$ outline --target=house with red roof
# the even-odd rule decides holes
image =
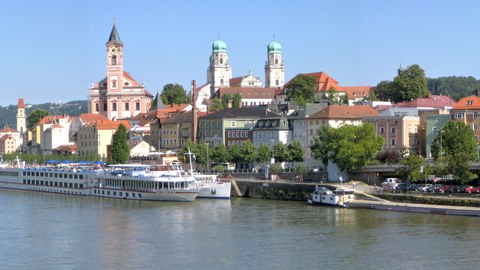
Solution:
[[[339,96],[346,96],[348,100],[349,106],[356,102],[362,101],[364,98],[369,96],[371,91],[375,88],[372,86],[342,86],[331,76],[324,72],[314,72],[312,73],[304,73],[298,75],[306,75],[314,78],[317,85],[317,89],[318,93],[320,93],[328,95],[327,91],[334,88],[338,92]]]
[[[477,139],[478,139],[480,135],[479,126],[479,120],[478,116],[480,115],[480,97],[475,95],[470,95],[472,96],[465,97],[459,100],[453,107],[450,111],[451,119],[456,120],[462,121],[468,124],[473,130]]]
[[[30,143],[28,151],[32,153],[43,153],[47,150],[45,149],[46,143],[45,132],[54,125],[58,125],[57,128],[60,127],[65,128],[65,132],[60,133],[66,138],[58,139],[64,142],[71,142],[69,135],[69,131],[72,118],[67,115],[47,115],[40,120],[31,130],[31,138],[29,138]],[[51,153],[51,149],[49,147],[48,153]],[[47,139],[51,140],[52,138]]]
[[[11,153],[16,152],[17,148],[18,148],[17,143],[17,142],[13,137],[12,135],[6,134],[2,136],[0,136],[0,154],[7,154]]]

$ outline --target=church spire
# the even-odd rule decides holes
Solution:
[[[113,44],[123,46],[123,43],[120,38],[115,25],[115,21],[114,23],[111,32],[110,36],[106,44],[106,46]]]

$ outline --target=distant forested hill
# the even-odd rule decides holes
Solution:
[[[27,117],[30,112],[36,109],[39,109],[47,111],[52,115],[61,115],[66,114],[70,116],[77,116],[83,113],[87,113],[87,100],[78,100],[62,104],[48,103],[33,105],[25,104]],[[16,128],[16,122],[17,104],[3,107],[4,106],[0,106],[0,130],[4,127]]]
[[[474,94],[474,90],[480,89],[480,81],[473,77],[472,76],[466,77],[448,76],[450,77],[441,77],[434,79],[428,77],[428,88],[431,94],[436,94],[449,95],[457,101],[462,98]]]

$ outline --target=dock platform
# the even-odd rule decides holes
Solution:
[[[353,208],[360,208],[380,210],[391,211],[422,213],[463,216],[476,216],[480,217],[480,207],[467,207],[457,206],[435,205],[419,204],[405,203],[401,203],[386,201],[357,200],[356,200],[350,202],[346,207]]]

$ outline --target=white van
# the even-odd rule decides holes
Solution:
[[[385,190],[393,190],[397,187],[400,182],[401,181],[397,178],[388,178],[383,182],[382,183],[382,188]]]

